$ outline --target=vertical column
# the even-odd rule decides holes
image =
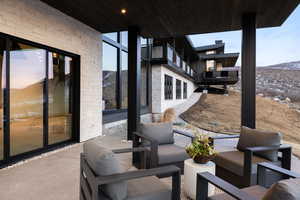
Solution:
[[[256,13],[251,13],[249,14],[244,14],[242,17],[242,69],[241,67],[242,75],[242,80],[241,84],[242,88],[241,111],[241,124],[250,128],[255,128],[256,124],[255,122],[256,120]]]
[[[136,27],[129,27],[128,32],[128,125],[127,140],[132,140],[133,139],[132,134],[133,132],[138,131],[140,123],[140,117],[141,91],[140,93],[141,87],[141,40],[139,34],[139,29]],[[136,143],[133,141],[133,146]]]

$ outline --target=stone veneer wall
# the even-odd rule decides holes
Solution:
[[[6,33],[15,36],[53,47],[77,54],[81,56],[81,75],[80,79],[81,83],[80,128],[80,141],[84,141],[102,134],[102,111],[101,106],[102,89],[101,85],[102,81],[102,71],[100,66],[102,66],[102,44],[101,33],[66,15],[42,2],[35,0],[0,0],[0,32]]]
[[[162,65],[154,65],[156,66],[152,66],[152,112],[155,114],[164,112],[167,108],[169,108],[174,107],[183,103],[189,100],[190,97],[193,93],[196,88],[196,86],[193,82],[178,74],[170,70]],[[169,75],[169,76],[173,77],[173,99],[171,100],[165,100],[164,95],[164,78],[165,74]],[[183,81],[187,83],[187,99],[176,99],[176,79],[178,79],[182,81],[182,98],[183,96]]]

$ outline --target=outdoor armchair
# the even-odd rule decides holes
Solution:
[[[269,162],[286,169],[290,170],[291,164],[291,147],[288,145],[281,145],[281,135],[278,133],[269,132],[269,133],[243,127],[240,139],[236,150],[224,152],[219,153],[214,160],[216,164],[216,175],[221,178],[231,183],[240,188],[247,187],[251,185],[255,185],[257,180],[257,163],[265,162]],[[273,181],[273,180],[280,179],[280,176],[269,171],[268,176],[269,183]],[[231,139],[239,137],[235,135],[235,136],[227,136],[216,137],[212,140],[221,139]],[[277,153],[281,151],[281,154]]]
[[[118,166],[112,166],[119,164],[114,156],[116,154],[134,152],[139,152],[147,154],[147,148],[134,148],[114,150],[112,151],[105,149],[92,142],[92,144],[84,144],[89,147],[84,147],[84,151],[81,155],[80,162],[80,200],[129,200],[133,199],[146,200],[168,200],[166,199],[176,200],[180,200],[180,169],[175,166],[171,166],[149,169],[142,169],[138,170],[134,168],[117,172],[119,170]],[[164,175],[167,174],[172,177],[172,188],[170,188],[155,176]]]
[[[295,173],[290,171],[268,163],[258,163],[258,181],[257,185],[252,186],[240,189],[233,185],[223,180],[222,179],[207,172],[197,174],[197,200],[232,200],[236,199],[241,200],[259,200],[264,198],[266,200],[277,200],[282,199],[289,200],[300,199],[299,193],[300,187],[300,174]],[[267,178],[265,175],[265,171],[272,171],[281,175],[281,177],[288,180],[280,181],[275,184],[270,188],[265,188],[265,182]],[[214,185],[225,193],[218,194],[208,197],[208,185],[209,183]],[[293,180],[289,179],[292,178]]]
[[[184,160],[188,159],[189,157],[185,150],[185,148],[175,144],[174,139],[174,133],[182,135],[189,138],[193,142],[194,136],[188,133],[181,131],[177,130],[173,130],[171,123],[161,123],[157,124],[153,123],[154,124],[144,124],[141,128],[141,132],[135,132],[134,135],[135,139],[134,146],[137,147],[146,147],[149,149],[149,153],[147,163],[147,168],[153,168],[161,166],[174,165],[180,168],[182,173],[183,173],[184,164]]]

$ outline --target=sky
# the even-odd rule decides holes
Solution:
[[[264,66],[288,62],[296,61],[300,61],[300,4],[284,23],[282,26],[278,27],[271,28],[257,29],[257,38],[256,45],[257,51],[256,60],[257,66]],[[206,45],[213,44],[215,40],[223,40],[225,43],[225,53],[241,52],[241,31],[232,31],[230,32],[226,32],[206,34],[190,35],[190,37],[195,47],[200,46]],[[237,65],[240,66],[241,60],[241,55],[237,61]]]

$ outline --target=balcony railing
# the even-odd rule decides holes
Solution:
[[[189,76],[193,78],[195,73],[191,66],[184,61],[183,61],[179,55],[172,46],[167,43],[157,46],[153,46],[152,51],[152,63],[159,64],[167,64],[171,67],[176,68],[176,70]]]
[[[218,85],[231,84],[235,84],[239,79],[239,72],[237,71],[211,71],[207,72],[204,72],[196,77],[196,81],[200,84],[209,85]]]

